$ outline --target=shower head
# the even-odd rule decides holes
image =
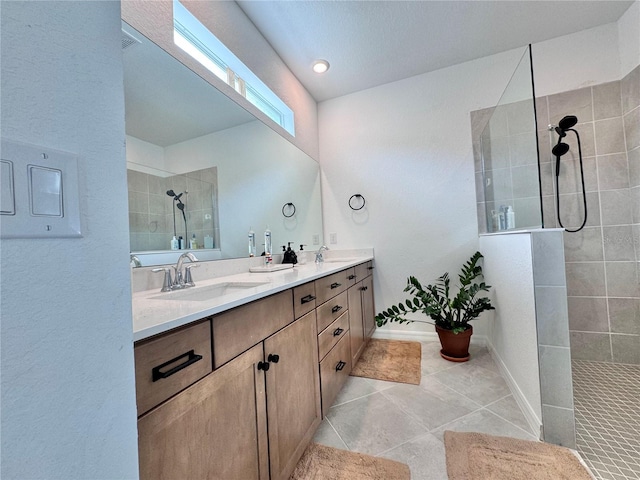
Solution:
[[[558,158],[564,155],[568,152],[570,148],[568,144],[560,142],[552,148],[552,154]]]
[[[168,196],[175,197],[175,192],[171,189],[167,191],[166,192],[166,193]]]
[[[180,201],[177,204],[177,208],[182,211],[184,211],[185,205],[185,204]]]
[[[578,120],[576,116],[572,115],[570,115],[563,117],[559,122],[558,126],[561,130],[565,131],[573,127],[577,124]]]

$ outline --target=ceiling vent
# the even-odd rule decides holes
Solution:
[[[122,49],[123,51],[136,45],[141,44],[141,41],[137,39],[128,33],[123,30],[122,31]]]

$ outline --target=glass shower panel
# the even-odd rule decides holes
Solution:
[[[506,230],[540,228],[543,223],[540,194],[539,170],[536,123],[532,77],[531,59],[528,47],[522,56],[500,100],[494,109],[480,137],[484,207],[486,222],[486,231],[490,233]]]

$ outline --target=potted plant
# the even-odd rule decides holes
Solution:
[[[456,295],[451,299],[450,279],[448,272],[438,278],[434,285],[429,285],[425,287],[413,276],[409,277],[404,291],[413,296],[413,300],[408,299],[383,311],[376,315],[375,319],[378,326],[383,326],[389,322],[408,323],[421,320],[412,320],[407,318],[408,314],[422,312],[433,320],[423,322],[434,324],[442,346],[441,356],[449,361],[463,362],[469,360],[469,354],[468,350],[473,329],[469,322],[475,319],[484,311],[494,309],[489,298],[477,296],[482,292],[488,292],[491,287],[483,282],[482,268],[478,263],[483,257],[480,252],[476,252],[463,266],[459,275],[460,286]]]

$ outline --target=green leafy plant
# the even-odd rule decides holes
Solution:
[[[417,278],[410,276],[404,291],[413,296],[413,300],[408,299],[381,312],[375,318],[376,322],[379,327],[391,322],[409,323],[420,320],[407,320],[407,315],[411,313],[422,312],[433,320],[432,324],[444,329],[450,330],[457,334],[468,329],[470,321],[478,317],[483,311],[495,309],[487,297],[477,297],[482,292],[488,292],[491,287],[483,282],[482,268],[478,263],[483,257],[480,252],[476,252],[463,266],[459,275],[460,286],[456,295],[450,299],[451,290],[448,272],[438,278],[435,284],[424,287]]]

